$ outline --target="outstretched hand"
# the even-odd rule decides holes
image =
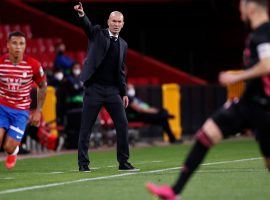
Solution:
[[[80,3],[74,6],[74,10],[78,12],[79,14],[80,15],[84,15],[84,12],[83,7],[81,2],[78,2]]]
[[[219,81],[222,85],[226,86],[237,82],[240,81],[239,74],[235,74],[228,72],[221,72],[219,75]]]

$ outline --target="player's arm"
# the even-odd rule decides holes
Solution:
[[[47,88],[47,83],[46,79],[42,81],[38,84],[37,97],[37,108],[35,108],[39,111],[42,111],[42,108],[44,104],[46,96]]]
[[[78,2],[80,3],[74,6],[74,10],[77,11],[78,14],[82,25],[82,27],[84,30],[86,34],[90,39],[93,35],[94,28],[92,24],[88,18],[85,14],[83,7],[81,2]]]
[[[259,62],[252,67],[243,71],[242,73],[237,74],[233,74],[226,72],[221,72],[219,78],[220,83],[224,85],[226,85],[234,83],[240,81],[242,81],[255,78],[269,74],[270,74],[270,43],[263,43],[259,45],[258,44],[257,50],[259,57]]]
[[[47,89],[47,83],[46,79],[45,79],[38,83],[37,96],[37,107],[32,113],[29,120],[30,124],[34,126],[39,126],[40,121],[42,113],[42,108],[45,101]]]

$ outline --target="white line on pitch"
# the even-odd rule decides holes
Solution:
[[[160,163],[165,161],[159,161],[155,160],[153,161],[143,161],[135,162],[136,165],[141,165],[151,163]],[[103,168],[116,168],[119,166],[117,165],[108,165],[110,166],[102,167],[91,167],[91,170],[95,170]],[[69,170],[69,172],[78,172],[78,170]]]
[[[165,161],[158,161],[154,160],[156,161],[142,161],[136,162],[133,164],[140,165],[151,163],[160,163]],[[109,168],[119,167],[116,165],[108,165],[110,166],[105,166]]]
[[[113,175],[107,176],[98,177],[92,178],[88,178],[71,181],[61,182],[49,184],[32,186],[28,187],[19,188],[13,189],[4,190],[0,192],[0,195],[14,193],[32,190],[41,189],[46,188],[59,186],[72,184],[77,183],[90,181],[103,180],[121,177],[134,175],[137,174],[149,174],[162,172],[166,171],[177,170],[178,170],[182,167],[174,167],[172,168],[168,168],[164,169],[156,170],[141,172],[126,173]],[[234,163],[241,162],[252,161],[262,159],[261,157],[256,157],[258,158],[252,158],[236,160],[226,161],[216,162],[201,164],[205,166],[223,164]]]
[[[0,178],[0,180],[11,180],[16,178],[8,177],[3,177],[5,178]]]

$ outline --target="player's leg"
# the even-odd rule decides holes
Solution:
[[[0,146],[1,148],[4,137],[5,133],[5,129],[4,128],[0,128]]]
[[[3,147],[6,152],[6,153],[11,154],[15,153],[14,152],[20,144],[20,141],[15,140],[11,137],[9,136],[8,135],[5,139],[3,146]]]
[[[262,155],[264,156],[266,168],[269,170],[270,173],[270,136],[267,136],[270,134],[268,134],[270,130],[267,132],[263,132],[267,134],[262,135],[262,131],[260,136],[259,132],[258,134],[257,132],[256,135],[260,148]]]
[[[180,193],[189,179],[193,173],[203,160],[207,154],[209,149],[215,144],[219,143],[223,137],[220,129],[217,125],[212,119],[208,119],[204,124],[202,128],[196,133],[196,141],[192,149],[187,158],[183,167],[182,168],[181,173],[177,181],[172,188],[165,186],[167,185],[158,187],[151,183],[147,185],[148,190],[150,190],[154,195],[158,196],[162,199],[167,200],[171,200],[176,199],[176,195]]]
[[[190,177],[196,169],[202,162],[206,156],[209,150],[213,145],[217,144],[222,140],[223,136],[222,132],[218,126],[212,119],[208,119],[204,124],[202,128],[197,132],[196,137],[196,141],[190,153],[187,158],[186,162],[181,170],[181,175],[180,175],[178,180],[173,187],[173,191],[177,194],[181,192],[186,183],[189,179]]]
[[[259,144],[262,155],[264,156],[266,168],[269,170],[270,173],[270,137],[264,137],[266,138],[262,138],[258,139]],[[269,133],[268,131],[267,133]]]
[[[19,151],[19,148],[20,142],[16,140],[9,136],[7,136],[4,142],[4,143],[3,147],[6,152],[8,155],[6,159],[6,167],[7,169],[11,169],[15,166],[17,158],[17,155]]]
[[[181,193],[184,187],[193,173],[202,162],[207,154],[210,148],[214,145],[220,142],[224,135],[225,136],[229,133],[234,133],[237,131],[242,129],[245,123],[241,118],[238,113],[240,109],[238,109],[239,105],[234,104],[228,108],[223,108],[215,113],[212,117],[206,121],[201,129],[197,132],[196,137],[196,141],[184,164],[184,165],[181,169],[180,175],[175,184],[171,188],[167,186],[163,186],[159,187],[152,184],[148,184],[147,187],[152,193],[161,198],[167,200],[172,199],[176,199],[175,195]]]
[[[7,135],[3,144],[4,149],[8,155],[6,159],[6,167],[7,169],[11,169],[15,166],[18,152],[19,152],[19,146],[24,134],[29,116],[29,112],[27,111],[17,110],[13,109],[9,109],[9,114],[10,122],[9,127],[7,131]]]
[[[263,156],[265,160],[265,164],[267,169],[270,171],[270,126],[269,127],[270,121],[270,107],[268,106],[264,107],[260,106],[254,106],[252,111],[254,116],[252,121],[254,125],[255,129],[254,131],[256,138],[257,141],[259,145],[261,153]]]
[[[6,132],[7,128],[8,130],[9,124],[8,118],[7,114],[9,114],[5,111],[5,107],[1,105],[0,106],[0,147],[2,146],[3,142]]]

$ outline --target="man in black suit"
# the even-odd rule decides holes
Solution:
[[[117,159],[119,163],[119,171],[139,171],[128,162],[129,156],[129,149],[127,136],[128,132],[128,123],[125,112],[125,108],[128,106],[128,98],[126,94],[126,89],[125,60],[127,49],[127,44],[119,35],[120,32],[124,24],[124,18],[122,13],[118,11],[115,11],[110,14],[108,21],[108,29],[103,29],[98,25],[94,26],[85,14],[81,2],[78,5],[74,6],[74,10],[77,11],[84,30],[89,40],[88,51],[81,76],[81,80],[83,81],[85,87],[83,105],[81,127],[79,136],[78,151],[78,159],[79,171],[90,172],[89,165],[89,160],[88,153],[90,134],[99,112],[103,105],[109,113],[114,122],[117,134]]]

